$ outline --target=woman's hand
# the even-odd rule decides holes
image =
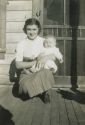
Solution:
[[[46,58],[44,57],[42,58],[38,58],[36,63],[36,67],[39,69],[45,68],[44,67],[46,61]]]

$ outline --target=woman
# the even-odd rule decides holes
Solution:
[[[44,95],[44,100],[45,102],[49,101],[49,99],[48,90],[52,88],[55,82],[53,77],[52,72],[46,69],[43,69],[43,67],[47,59],[53,58],[53,55],[42,57],[44,58],[38,58],[38,56],[40,53],[43,46],[43,44],[44,38],[40,37],[39,35],[41,30],[41,26],[39,22],[39,21],[34,18],[30,18],[25,21],[25,24],[23,29],[25,33],[27,36],[28,37],[18,43],[16,51],[16,65],[17,69],[22,69],[21,76],[20,74],[19,87],[19,92],[20,94],[24,93],[29,95],[29,97],[33,97],[39,95]],[[39,72],[33,73],[30,72],[26,74],[25,72],[24,74],[24,69],[28,69],[32,67],[35,63],[38,67],[42,67],[42,68]]]

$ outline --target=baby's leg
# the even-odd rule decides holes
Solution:
[[[54,74],[58,69],[58,68],[54,61],[52,60],[48,60],[44,66],[45,69],[50,69]]]

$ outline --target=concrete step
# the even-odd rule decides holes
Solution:
[[[57,86],[58,87],[71,87],[71,76],[56,76],[54,77],[55,79],[56,84],[55,87]],[[77,83],[79,87],[81,87],[85,88],[85,76],[77,76]]]
[[[0,75],[0,85],[12,85],[14,83],[11,83],[9,79],[9,75]]]
[[[9,73],[10,61],[6,60],[0,60],[0,85],[6,85],[10,84],[9,77]]]
[[[10,63],[15,57],[15,53],[6,53],[5,56],[5,60],[8,60]]]
[[[9,73],[10,61],[4,60],[0,60],[0,75],[9,75]]]
[[[15,57],[15,54],[11,53],[6,53],[5,55],[5,59],[1,60],[0,61],[0,75],[9,75],[9,70],[10,64]]]

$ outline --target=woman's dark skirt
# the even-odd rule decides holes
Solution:
[[[41,94],[46,91],[50,89],[54,86],[55,83],[54,78],[52,72],[47,69],[44,69],[35,73],[23,74],[22,73],[20,77],[19,88],[19,92],[20,94],[24,93],[27,94],[28,93],[30,97],[37,96],[35,95]]]

